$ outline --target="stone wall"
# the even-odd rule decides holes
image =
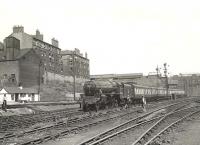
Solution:
[[[44,82],[47,83],[50,81],[58,81],[62,83],[69,82],[73,83],[71,82],[73,82],[73,77],[72,76],[68,76],[54,73],[50,72],[46,72],[48,71],[44,72],[44,77],[43,75],[44,79]],[[81,84],[82,83],[83,83],[87,80],[89,79],[81,78],[76,78],[75,80],[76,82]]]

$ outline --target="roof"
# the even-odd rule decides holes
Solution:
[[[46,44],[60,50],[62,49],[51,44],[41,40],[32,36],[32,38],[36,40]]]
[[[82,53],[79,53],[79,54],[74,51],[72,50],[63,50],[62,52],[61,50],[61,55],[64,56],[69,55],[67,56],[72,56],[73,55],[73,51],[74,53],[74,55],[83,59],[88,60],[90,60],[88,58],[84,57]]]
[[[144,75],[141,73],[129,73],[127,74],[109,74],[95,75],[90,75],[90,78],[98,79],[105,78],[105,79],[112,78],[129,79],[138,78],[138,77],[142,77]]]
[[[24,88],[20,89],[19,87],[4,87],[5,90],[9,93],[35,93],[35,94],[39,92],[35,89],[33,88]]]
[[[29,52],[33,50],[32,48],[24,48],[26,49],[21,49],[18,54],[17,54],[13,60],[3,59],[4,55],[5,56],[7,55],[3,53],[0,53],[0,61],[15,61],[21,58]],[[40,56],[36,54],[39,58]]]

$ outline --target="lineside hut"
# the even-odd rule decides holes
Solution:
[[[5,99],[8,103],[21,102],[25,102],[36,101],[40,101],[40,97],[37,90],[33,88],[27,88],[11,87],[5,87],[1,89],[0,90],[0,102],[2,105],[2,103]]]

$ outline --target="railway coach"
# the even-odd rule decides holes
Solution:
[[[186,94],[183,90],[173,89],[168,89],[168,93],[166,89],[167,88],[155,87],[151,87],[138,85],[134,84],[119,82],[114,81],[96,80],[92,80],[85,82],[85,83],[83,87],[84,93],[82,96],[82,105],[81,105],[84,111],[93,110],[103,109],[105,108],[118,106],[122,106],[126,104],[140,104],[141,102],[142,96],[145,96],[147,102],[152,101],[163,99],[167,99],[177,95],[182,96]]]

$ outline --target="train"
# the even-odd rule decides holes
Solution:
[[[95,110],[98,111],[99,109],[103,109],[111,107],[122,106],[129,104],[136,104],[141,103],[141,99],[143,95],[146,98],[147,102],[163,99],[173,98],[178,97],[182,97],[186,95],[184,90],[178,89],[168,89],[161,87],[151,87],[139,85],[131,83],[127,83],[115,81],[105,80],[89,80],[84,83],[83,88],[84,93],[82,94],[81,99],[81,106],[84,112],[85,111]]]

